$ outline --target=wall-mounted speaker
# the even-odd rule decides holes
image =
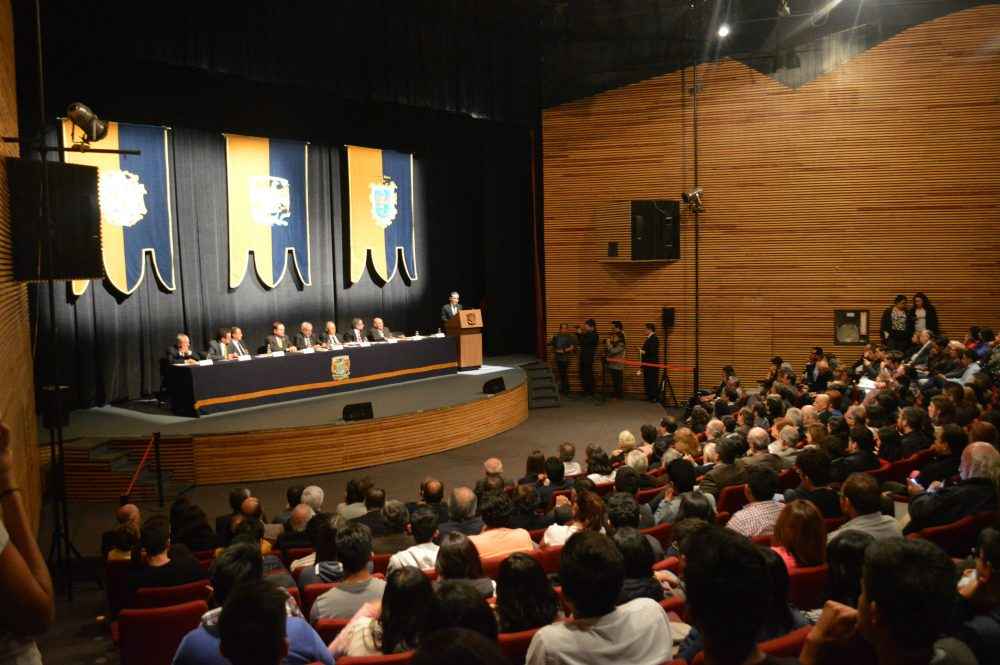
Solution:
[[[356,421],[374,419],[373,406],[371,402],[348,404],[343,409],[343,419],[346,421]]]
[[[664,330],[671,328],[675,325],[675,308],[671,307],[664,307],[662,310],[662,325]]]
[[[680,205],[678,201],[666,200],[634,200],[630,202],[632,247],[631,260],[678,260],[680,256]]]

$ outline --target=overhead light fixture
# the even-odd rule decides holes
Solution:
[[[791,12],[790,4],[790,0],[778,0],[777,7],[777,15],[783,17],[790,16]]]
[[[699,187],[689,192],[682,193],[682,201],[689,205],[691,212],[696,213],[700,213],[705,211],[701,198],[703,194],[703,189]]]
[[[717,32],[718,38],[725,38],[731,33],[731,29],[728,23],[724,23],[719,26]]]
[[[67,118],[78,128],[84,133],[84,143],[99,141],[107,135],[108,128],[107,123],[103,121],[87,106],[78,102],[69,105],[67,112]]]

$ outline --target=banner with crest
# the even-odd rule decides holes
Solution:
[[[415,255],[413,200],[413,159],[411,154],[385,150],[347,146],[348,165],[350,250],[347,254],[351,283],[359,282],[364,273],[370,255],[375,274],[383,282],[389,282],[399,271],[409,280],[418,279]]]
[[[146,255],[150,255],[157,280],[164,289],[172,292],[175,288],[173,257],[173,215],[171,205],[169,154],[169,131],[166,127],[109,122],[107,135],[102,140],[89,143],[92,148],[109,149],[139,149],[141,155],[123,155],[86,152],[65,152],[65,162],[98,167],[98,198],[101,216],[101,237],[103,262],[107,280],[120,294],[128,295],[136,290],[144,278]],[[68,119],[61,122],[62,144],[67,147],[73,145],[74,127]],[[88,287],[89,280],[72,281],[73,295],[82,295]]]
[[[307,178],[308,174],[308,144],[300,141],[281,140],[225,134],[226,152],[229,235],[229,287],[235,289],[244,281],[248,265],[248,255],[252,257],[258,277],[270,289],[280,283],[287,271],[289,252],[300,280],[306,285],[311,285]]]

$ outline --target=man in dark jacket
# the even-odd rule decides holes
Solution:
[[[861,424],[851,429],[848,444],[847,455],[834,460],[831,464],[830,470],[832,479],[838,482],[843,481],[853,473],[874,470],[880,468],[880,461],[874,451],[875,445],[873,433],[867,428]]]
[[[997,509],[997,495],[991,477],[991,468],[1000,458],[1000,453],[990,444],[983,442],[974,442],[966,447],[962,454],[959,470],[960,481],[947,487],[938,481],[931,483],[925,492],[918,484],[909,483],[908,489],[913,497],[909,504],[910,521],[903,533],[912,533],[928,527],[949,524],[969,515]]]
[[[969,646],[975,654],[980,663],[991,662],[1000,652],[1000,532],[993,528],[987,528],[980,534],[975,569],[975,578],[967,575],[959,583],[959,626],[955,632],[955,636]]]
[[[830,481],[830,459],[826,452],[819,448],[805,448],[795,459],[795,468],[801,479],[800,485],[794,489],[786,490],[785,495],[786,504],[798,499],[810,501],[819,509],[824,518],[840,517],[842,513],[838,493],[828,486]]]
[[[387,527],[382,511],[386,501],[386,494],[384,489],[372,487],[367,491],[365,499],[366,514],[349,521],[353,522],[363,524],[370,529],[372,537],[375,538],[384,535],[388,532]]]
[[[969,442],[969,436],[962,427],[953,423],[944,425],[941,429],[940,440],[932,445],[931,449],[934,453],[935,457],[922,466],[915,477],[916,481],[926,489],[934,481],[944,482],[958,475],[962,453]]]
[[[718,498],[723,488],[732,485],[739,485],[745,483],[747,478],[745,465],[736,465],[736,460],[741,448],[739,435],[729,434],[724,437],[717,447],[717,451],[719,455],[719,462],[702,479],[699,487],[703,492],[707,492]]]
[[[594,385],[593,364],[599,340],[594,319],[587,319],[582,326],[577,329],[577,334],[579,342],[579,370],[584,395],[592,395],[594,391]]]

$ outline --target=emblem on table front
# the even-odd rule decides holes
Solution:
[[[331,358],[331,371],[332,379],[336,381],[344,380],[350,377],[350,355],[339,355]]]

